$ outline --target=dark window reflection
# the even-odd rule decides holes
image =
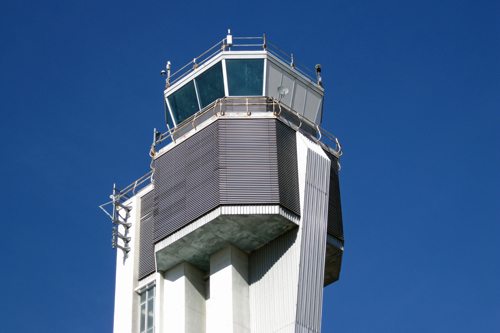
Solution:
[[[206,71],[195,79],[198,91],[200,102],[202,108],[208,105],[214,101],[219,98],[224,97],[224,86],[222,70],[222,63],[218,61],[218,63]]]
[[[229,96],[258,96],[263,94],[263,77],[264,59],[226,59],[226,65],[228,81]]]
[[[173,114],[177,124],[181,123],[181,122],[189,117],[199,110],[196,94],[193,81],[191,81],[181,88],[176,92],[169,96],[168,99]]]

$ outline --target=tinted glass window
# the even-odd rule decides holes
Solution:
[[[263,89],[263,70],[264,66],[263,59],[227,59],[226,64],[228,83],[229,95],[234,96],[255,96],[262,95]]]
[[[196,94],[193,81],[191,81],[183,87],[176,92],[169,96],[168,99],[173,114],[177,124],[178,124],[192,115],[199,110]]]
[[[218,98],[224,97],[225,93],[224,90],[224,86],[222,70],[222,63],[220,62],[215,65],[196,78],[196,83],[200,100],[201,107],[204,107],[208,105]]]

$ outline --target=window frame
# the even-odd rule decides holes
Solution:
[[[227,87],[227,92],[226,97],[249,97],[264,96],[265,94],[266,70],[266,66],[267,58],[263,57],[242,57],[244,58],[236,57],[228,57],[223,60],[226,62],[224,68],[224,72],[223,74],[225,79],[224,82]],[[244,94],[246,95],[231,95],[229,89],[229,79],[227,65],[227,60],[232,61],[239,61],[254,60],[252,61],[261,60],[262,62],[262,75],[261,79],[262,81],[260,94],[252,95]]]
[[[138,328],[137,332],[142,333],[155,333],[155,316],[156,298],[157,292],[155,283],[151,283],[141,288],[137,291],[138,303]],[[150,311],[150,303],[151,299],[152,311],[151,321],[148,315]],[[144,319],[144,329],[141,325]],[[143,294],[145,297],[143,302],[142,298]],[[144,314],[142,311],[144,304]],[[147,326],[150,324],[150,327]]]
[[[206,63],[203,64],[197,69],[178,82],[173,85],[172,90],[167,88],[164,93],[164,98],[166,102],[169,114],[173,123],[174,129],[177,128],[180,123],[174,116],[173,110],[168,99],[171,96],[181,89],[190,82],[194,85],[196,97],[199,108],[193,115],[202,110],[201,102],[197,85],[196,78],[212,68],[215,65],[220,61],[222,65],[222,73],[224,92],[224,97],[236,97],[259,96],[265,96],[267,83],[267,78],[268,54],[264,51],[239,51],[237,52],[223,52]],[[229,90],[228,75],[226,63],[227,60],[263,60],[262,86],[262,90],[260,94],[256,95],[229,95]]]

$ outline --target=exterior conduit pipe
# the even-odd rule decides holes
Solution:
[[[342,151],[342,147],[337,137],[335,137],[335,141],[337,148],[337,152],[340,158],[341,155],[342,157],[343,152]]]
[[[322,137],[322,134],[321,129],[319,125],[316,125],[316,129],[318,134],[319,134],[319,138],[317,138],[317,142],[321,141]]]

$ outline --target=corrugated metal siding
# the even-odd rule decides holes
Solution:
[[[220,119],[178,145],[157,159],[155,165],[155,202],[157,209],[155,214],[154,241],[159,241],[220,205],[248,205],[279,204],[298,215],[300,211],[296,158],[295,132],[274,119]]]
[[[157,242],[207,212],[215,208],[219,204],[218,181],[218,124],[214,123],[197,133],[156,160],[155,167],[155,176],[154,190],[156,194],[155,200],[158,210],[154,216],[154,241]]]
[[[328,218],[328,200],[330,161],[327,157],[314,149],[312,142],[305,140],[300,148],[305,154],[299,156],[306,159],[305,169],[300,172],[305,172],[305,183],[303,197],[303,209],[299,228],[291,231],[270,243],[255,251],[250,256],[250,297],[252,324],[252,332],[281,332],[320,333],[321,325],[323,287],[326,241],[326,234]],[[273,298],[268,297],[272,294]]]
[[[297,169],[296,135],[294,131],[275,119],[219,119],[155,160],[154,189],[142,199],[153,219],[145,219],[141,224],[141,231],[145,230],[145,236],[152,234],[150,238],[141,237],[141,242],[140,275],[145,276],[154,271],[154,243],[158,242],[210,211],[221,205],[258,205],[277,204],[298,215],[300,214],[300,205]]]
[[[220,154],[219,158],[220,176],[220,186],[221,204],[244,204],[248,205],[255,204],[266,204],[279,203],[278,169],[275,120],[263,119],[237,119],[233,120],[219,120],[220,134]]]
[[[281,205],[296,214],[300,216],[300,201],[298,177],[297,155],[296,132],[292,129],[282,123],[277,121],[276,124],[276,136],[278,159],[278,173],[280,196],[280,201]]]
[[[343,225],[341,205],[340,190],[338,170],[338,159],[334,156],[327,153],[331,161],[330,176],[329,199],[328,222],[328,234],[332,235],[344,241]]]
[[[297,235],[297,228],[278,238],[252,253],[249,258],[250,267],[249,276],[250,294],[251,332],[265,333],[278,332],[286,326],[295,326],[296,303],[298,279],[297,269],[299,265],[299,251]],[[289,332],[294,328],[291,328],[287,331]],[[268,296],[272,294],[272,299]]]
[[[320,332],[321,326],[323,287],[328,212],[328,199],[330,163],[329,159],[309,149],[307,153],[307,165],[305,181],[303,213],[302,211],[300,258],[299,283],[297,301],[297,323],[296,332]]]
[[[150,191],[141,198],[141,210],[140,229],[139,252],[139,280],[155,271],[154,248],[153,236],[154,226],[153,214],[154,210],[154,192]]]

